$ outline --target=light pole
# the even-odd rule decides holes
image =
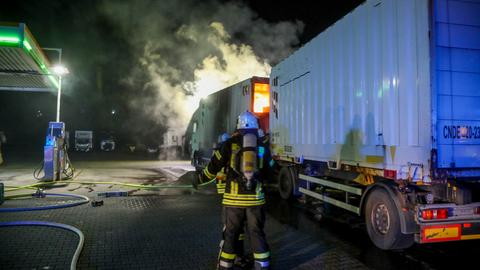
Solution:
[[[53,73],[58,76],[59,80],[57,95],[56,117],[56,122],[60,122],[60,108],[62,81],[62,76],[67,74],[69,73],[68,69],[63,66],[62,65],[62,49],[60,48],[42,48],[43,50],[50,51],[54,51],[58,53],[59,54],[59,58],[58,65],[54,66],[53,69]]]
[[[62,76],[68,74],[69,72],[67,68],[63,66],[59,65],[53,67],[53,71],[59,78],[59,83],[57,95],[57,99],[56,116],[56,122],[60,122],[60,104],[61,98],[62,80]]]

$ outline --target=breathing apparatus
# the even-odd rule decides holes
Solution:
[[[251,112],[247,111],[239,115],[237,123],[237,128],[242,135],[242,146],[239,157],[240,159],[239,165],[240,169],[240,173],[244,182],[245,180],[245,186],[247,191],[251,191],[254,186],[256,186],[256,179],[254,178],[255,174],[258,170],[257,165],[257,152],[258,130],[258,121],[256,117]]]

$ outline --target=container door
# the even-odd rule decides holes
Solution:
[[[434,19],[435,25],[434,48],[435,70],[435,87],[437,95],[436,130],[437,134],[438,168],[467,168],[480,167],[480,1],[434,0]]]

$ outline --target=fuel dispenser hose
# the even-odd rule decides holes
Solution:
[[[80,230],[75,227],[65,224],[51,222],[43,221],[14,221],[10,222],[0,222],[0,227],[23,226],[45,226],[59,228],[71,231],[75,233],[79,236],[79,242],[76,249],[71,262],[70,267],[71,270],[75,270],[78,259],[83,248],[84,242],[84,235]]]

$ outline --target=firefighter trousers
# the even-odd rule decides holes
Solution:
[[[237,257],[243,257],[244,255],[244,248],[245,232],[245,228],[246,224],[244,221],[244,225],[241,228],[239,232],[239,236],[237,240],[234,245],[235,247],[235,253]],[[223,228],[222,233],[223,237],[221,242],[220,245],[220,252],[222,251],[225,240],[226,223],[225,214],[225,207],[223,207],[222,210],[222,220],[224,225]]]
[[[270,253],[264,232],[265,214],[263,206],[239,208],[241,207],[225,207],[225,222],[224,241],[219,261],[219,269],[232,269],[236,255],[236,243],[245,223],[250,238],[251,248],[253,252],[255,263],[255,269],[269,269],[270,257]]]

